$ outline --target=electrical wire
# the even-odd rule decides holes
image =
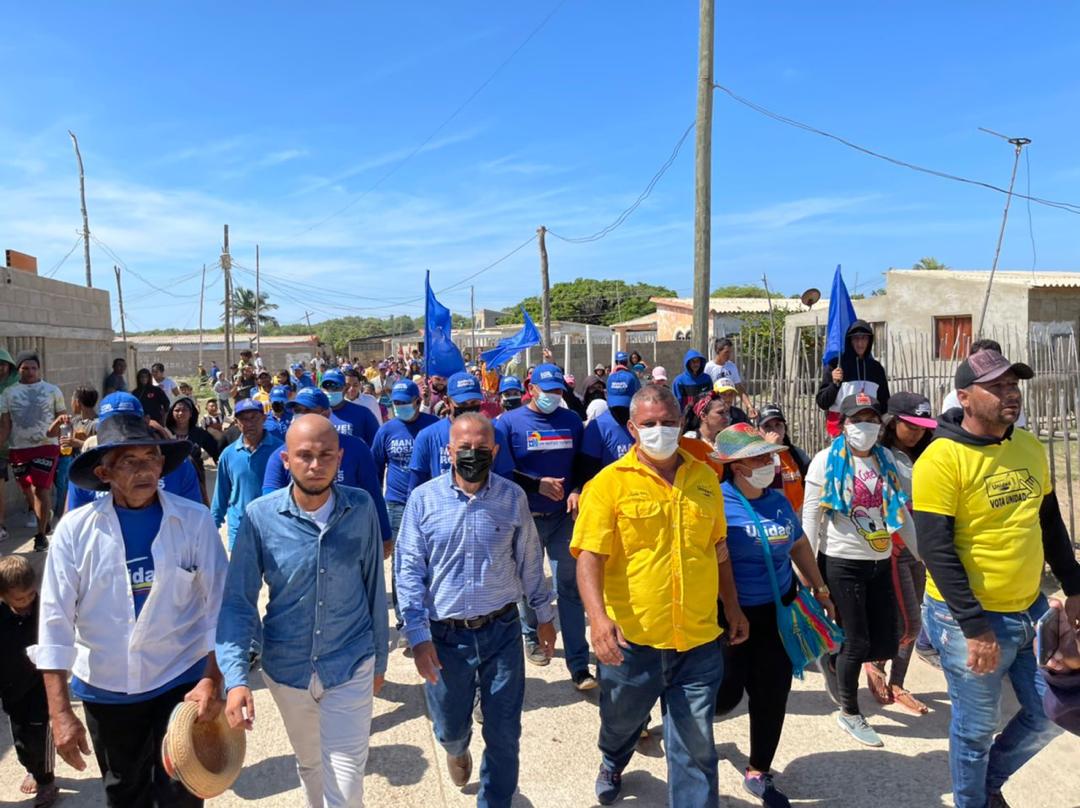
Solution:
[[[1033,221],[1030,196],[1031,190],[1030,149],[1024,149],[1027,189],[1026,202],[1029,227],[1029,234],[1032,250],[1032,273],[1035,272],[1037,261],[1037,253],[1033,228]]]
[[[76,239],[72,247],[52,268],[43,275],[44,277],[51,278],[55,275],[83,240],[83,238],[80,234]]]
[[[406,155],[378,178],[374,183],[343,207],[295,234],[294,237],[305,234],[346,212],[380,186],[420,152],[482,92],[531,41],[546,25],[568,0],[561,0],[554,7],[527,36],[468,97],[432,130],[428,136]]]
[[[674,163],[685,141],[695,126],[695,122],[691,122],[676,143],[669,157],[651,179],[644,189],[630,206],[622,211],[610,224],[598,231],[588,236],[578,237],[566,237],[548,229],[549,234],[562,241],[577,244],[593,242],[603,238],[623,224],[649,196],[659,181]]]
[[[112,249],[100,239],[91,233],[90,238],[127,273],[133,276],[147,286],[174,299],[194,299],[200,296],[199,292],[192,294],[178,294],[173,290],[164,289],[154,284],[129,267]],[[180,284],[201,274],[201,269],[175,279],[173,283]]]
[[[968,178],[915,164],[877,152],[829,132],[772,111],[738,95],[730,89],[722,85],[713,83],[714,88],[720,90],[738,103],[774,120],[835,141],[867,155],[908,169],[957,182],[971,185],[1007,195],[1011,192],[1007,189],[982,181]],[[1021,194],[1013,192],[1012,196],[1026,199],[1030,202],[1062,210],[1080,216],[1080,205]]]

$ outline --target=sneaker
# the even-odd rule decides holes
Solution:
[[[49,542],[46,536],[38,534],[34,536],[33,552],[39,552],[47,550]]]
[[[1009,808],[1008,804],[1000,791],[993,791],[988,794],[988,808]]]
[[[30,512],[25,521],[24,526],[28,528],[34,528],[38,526],[38,521],[36,515],[32,512]]]
[[[484,718],[481,703],[480,693],[477,689],[474,699],[474,703],[472,713],[473,720],[481,726],[484,722]]]
[[[0,526],[0,542],[7,540],[8,536],[8,532],[5,526]]]
[[[538,666],[547,666],[550,662],[550,658],[543,651],[538,642],[526,640],[526,660],[531,664]]]
[[[922,661],[938,670],[942,670],[942,666],[939,653],[932,646],[926,649],[916,645],[916,653]]]
[[[610,805],[618,799],[621,791],[621,773],[608,769],[601,764],[595,783],[595,792],[597,800],[601,805]]]
[[[765,808],[791,808],[791,804],[787,797],[774,786],[772,773],[765,773],[752,776],[748,774],[744,776],[743,786],[744,790],[760,799]]]
[[[576,690],[584,692],[594,689],[598,686],[598,683],[591,673],[588,668],[572,673],[571,678]]]
[[[466,786],[470,780],[472,769],[472,760],[470,751],[466,751],[465,755],[459,756],[453,756],[449,754],[446,755],[447,766],[450,778],[454,785],[460,788]]]
[[[877,733],[872,729],[861,714],[851,715],[845,715],[842,711],[837,714],[837,721],[838,725],[860,743],[873,747],[883,747],[884,745]]]
[[[823,656],[814,662],[823,677],[826,693],[836,706],[840,707],[841,703],[839,693],[838,679],[835,667],[835,662],[830,656]]]

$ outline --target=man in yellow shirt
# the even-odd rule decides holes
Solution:
[[[603,469],[584,489],[570,550],[577,559],[578,587],[589,618],[592,644],[600,664],[600,748],[602,760],[595,791],[600,804],[614,803],[621,791],[621,774],[630,759],[655,701],[663,696],[666,706],[663,718],[670,804],[710,808],[719,804],[717,761],[712,728],[716,697],[723,673],[723,656],[718,644],[717,600],[722,599],[731,630],[730,643],[740,643],[747,637],[747,621],[740,610],[725,542],[726,526],[717,475],[711,468],[679,448],[679,406],[669,388],[650,385],[637,392],[631,401],[628,428],[636,443],[623,457]]]
[[[950,764],[955,808],[1008,808],[1000,791],[1007,780],[1060,730],[1048,720],[1043,707],[1044,681],[1039,675],[1033,649],[1034,625],[1049,607],[1040,587],[1045,559],[1065,589],[1067,614],[1073,621],[1080,617],[1080,570],[1053,491],[1045,451],[1033,434],[1013,427],[1023,407],[1018,381],[1034,377],[1030,366],[1011,363],[996,350],[984,350],[971,355],[956,371],[956,386],[961,407],[941,416],[934,440],[914,465],[913,491],[918,547],[929,573],[923,609],[923,623],[941,659],[951,698]],[[998,736],[1001,689],[1007,675],[1021,707]]]

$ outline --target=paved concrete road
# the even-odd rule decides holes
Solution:
[[[894,707],[879,708],[864,689],[862,702],[870,721],[886,742],[883,750],[862,748],[836,728],[833,708],[817,674],[808,674],[805,682],[797,682],[789,700],[788,717],[775,764],[777,782],[798,805],[849,808],[951,805],[947,756],[948,702],[940,673],[915,660],[907,684],[934,708],[927,717],[914,717]],[[528,666],[521,758],[520,793],[513,804],[522,808],[564,808],[594,805],[593,782],[598,764],[596,699],[575,693],[567,677],[561,654],[546,668]],[[476,779],[462,792],[449,782],[443,754],[433,736],[426,714],[420,681],[412,663],[400,650],[392,652],[386,685],[376,704],[366,782],[367,805],[406,808],[475,805]],[[303,805],[288,739],[267,690],[256,690],[257,723],[249,738],[246,768],[232,791],[211,802],[215,806],[253,805],[292,808]],[[1080,739],[1060,736],[1008,783],[1005,793],[1013,808],[1067,808],[1080,805]],[[748,724],[744,703],[735,714],[714,724],[720,760],[722,806],[760,805],[741,790],[741,774],[748,751]],[[666,779],[657,708],[653,713],[653,737],[624,773],[624,805],[651,808],[666,805]],[[95,763],[81,774],[58,760],[58,775],[66,808],[98,807],[104,803]],[[22,777],[6,721],[0,724],[0,806],[24,804],[17,789]],[[29,552],[28,531],[19,530],[0,552]],[[477,773],[483,746],[478,729],[472,747]],[[1008,692],[1006,709],[1009,716],[1016,705]]]

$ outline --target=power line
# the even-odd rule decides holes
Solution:
[[[462,103],[431,131],[427,137],[358,196],[341,208],[306,228],[296,233],[294,237],[307,233],[346,212],[380,186],[420,152],[453,120],[487,87],[545,26],[568,0],[561,0],[556,5],[527,36]]]
[[[549,229],[548,233],[556,238],[569,243],[587,243],[600,240],[623,224],[649,196],[659,181],[675,161],[685,141],[695,126],[695,122],[691,122],[676,143],[670,155],[632,204],[618,215],[610,224],[598,231],[588,236],[580,237],[565,237]]]
[[[1031,197],[1030,199],[1031,187],[1030,158],[1030,149],[1024,151],[1025,161],[1025,168],[1027,188],[1026,202],[1029,227],[1029,234],[1032,250],[1032,272],[1034,272],[1037,264],[1037,253],[1033,228],[1033,221],[1031,209]]]
[[[52,278],[56,274],[66,261],[83,241],[83,236],[79,235],[72,247],[48,272],[44,273],[44,277]]]
[[[877,152],[829,132],[772,111],[738,95],[730,89],[720,84],[713,84],[715,88],[723,92],[736,102],[774,120],[835,141],[869,156],[909,169],[941,178],[975,186],[1007,195],[1011,193],[1006,189],[983,181],[968,178],[915,164]],[[1042,205],[1059,209],[1069,213],[1080,215],[1080,205],[1015,193],[1011,195]]]

